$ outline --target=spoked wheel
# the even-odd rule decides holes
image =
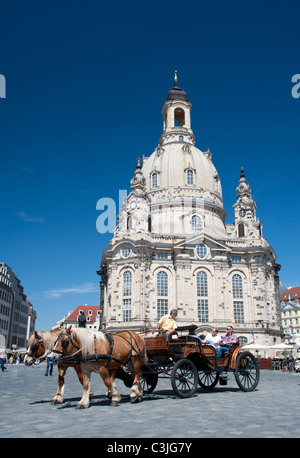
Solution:
[[[219,379],[219,372],[213,371],[200,371],[199,374],[199,379],[198,381],[200,386],[205,390],[210,390],[214,388],[217,384]]]
[[[171,381],[172,387],[174,391],[179,397],[183,398],[187,398],[192,396],[195,392],[197,388],[198,382],[198,372],[196,367],[193,362],[187,359],[180,359],[174,366],[172,370],[171,377]]]
[[[158,380],[158,374],[156,373],[151,371],[151,369],[147,366],[143,366],[142,371],[143,369],[143,373],[140,379],[140,383],[144,394],[151,393],[156,387]]]
[[[235,373],[235,378],[238,385],[243,391],[247,392],[252,391],[257,387],[259,380],[260,372],[259,365],[255,357],[252,353],[248,352],[243,352],[238,355],[236,362]]]

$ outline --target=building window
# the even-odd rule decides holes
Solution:
[[[194,174],[193,170],[189,169],[188,169],[186,173],[187,173],[187,184],[189,185],[193,185],[194,183]]]
[[[207,275],[205,272],[201,271],[197,273],[197,296],[203,297],[207,297],[208,295],[208,288]]]
[[[123,299],[123,321],[130,321],[131,319],[131,299]]]
[[[209,315],[208,312],[208,300],[206,299],[198,299],[198,319],[200,323],[207,322],[208,322]]]
[[[128,246],[126,246],[122,248],[121,254],[123,258],[128,258],[130,256],[131,252],[131,248]]]
[[[196,246],[196,254],[199,259],[205,259],[207,255],[207,248],[205,244],[200,244]]]
[[[241,256],[232,256],[231,259],[232,263],[240,263],[241,261]]]
[[[198,231],[202,229],[203,228],[203,224],[202,220],[199,215],[193,215],[191,219],[191,227],[192,231]]]
[[[166,272],[165,272],[162,271],[157,274],[157,296],[168,296],[168,277]]]
[[[242,278],[240,275],[236,274],[232,276],[232,282],[233,298],[236,299],[243,299],[243,283]],[[244,305],[243,301],[239,300],[234,300],[233,303],[234,315],[234,319],[235,323],[244,323]]]
[[[125,271],[123,275],[123,296],[131,296],[132,292],[132,275],[131,271]]]
[[[157,275],[157,296],[164,296],[164,297],[168,296],[168,276],[166,272],[162,271],[160,271]],[[163,315],[164,315],[168,313],[168,299],[165,299],[157,298],[157,316],[159,320]]]
[[[157,252],[156,257],[158,259],[166,259],[168,258],[168,254],[165,252]]]
[[[152,175],[152,188],[154,188],[158,187],[158,175],[155,171]]]
[[[157,302],[157,318],[158,320],[163,316],[167,314],[168,314],[168,299],[158,299]]]
[[[233,299],[242,299],[243,297],[243,288],[242,279],[240,275],[236,274],[232,276]]]
[[[234,304],[234,319],[235,323],[244,323],[244,306],[243,301],[234,301],[233,306]]]
[[[239,223],[238,226],[238,237],[244,237],[245,235],[245,230],[244,225],[243,223]]]

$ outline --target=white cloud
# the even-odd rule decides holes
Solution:
[[[46,221],[43,217],[39,216],[31,216],[23,212],[19,212],[18,215],[18,217],[22,220],[26,222],[37,223],[46,223]]]
[[[84,284],[79,286],[75,286],[67,288],[62,288],[49,290],[45,292],[45,295],[49,298],[58,298],[66,294],[82,294],[95,293],[100,291],[99,286],[100,285],[90,282]]]

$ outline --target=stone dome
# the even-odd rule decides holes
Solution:
[[[211,152],[208,151],[204,153],[193,145],[185,142],[176,141],[158,147],[149,158],[143,158],[143,165],[142,170],[146,183],[146,192],[153,194],[161,194],[163,190],[171,193],[180,187],[182,196],[198,198],[201,198],[221,206],[223,206],[221,185],[218,173],[211,159]]]

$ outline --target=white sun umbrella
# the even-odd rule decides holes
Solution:
[[[281,344],[276,344],[270,347],[271,349],[278,350],[288,350],[288,349],[292,350],[294,346],[295,345],[283,343],[279,343]]]

